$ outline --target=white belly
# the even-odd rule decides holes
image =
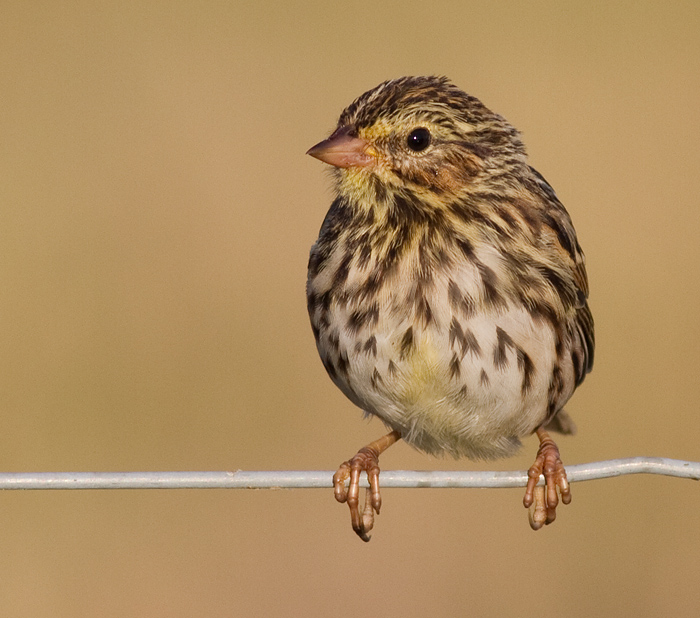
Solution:
[[[493,319],[486,316],[472,318],[461,323],[462,333],[470,333],[470,343],[450,335],[449,324],[442,328],[413,329],[414,339],[410,351],[401,355],[401,343],[410,323],[406,322],[392,330],[389,336],[375,335],[377,352],[375,357],[371,350],[356,350],[357,341],[347,341],[348,359],[347,379],[336,377],[336,383],[363,410],[377,416],[392,428],[398,430],[407,442],[424,451],[476,458],[489,458],[512,454],[519,445],[519,437],[529,435],[543,422],[547,414],[548,392],[555,355],[554,335],[548,323],[535,324],[525,311],[514,309]],[[498,328],[506,333],[512,342],[499,341]],[[380,323],[375,332],[384,332]]]
[[[369,414],[375,415],[401,434],[403,439],[417,448],[435,454],[448,453],[456,457],[493,458],[512,454],[520,444],[519,438],[529,435],[552,414],[553,375],[558,374],[561,386],[558,401],[562,406],[574,390],[572,359],[557,359],[555,330],[547,319],[533,317],[527,310],[509,300],[495,307],[484,300],[481,278],[472,265],[461,266],[459,271],[446,272],[424,285],[420,295],[423,305],[416,304],[415,265],[408,264],[372,300],[376,308],[375,315],[353,325],[352,314],[367,306],[367,300],[356,293],[363,280],[363,273],[348,277],[344,294],[326,308],[312,312],[312,322],[316,328],[318,349],[332,379],[351,400]],[[468,310],[460,310],[450,290],[453,281],[459,281],[461,292],[469,295],[476,303]],[[322,291],[331,287],[322,272],[311,284]],[[429,319],[420,308],[430,306]]]

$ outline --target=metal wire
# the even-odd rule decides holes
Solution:
[[[333,471],[238,471],[234,472],[78,472],[0,473],[0,489],[23,489],[27,490],[56,489],[196,489],[230,488],[245,489],[290,489],[331,488]],[[421,488],[497,488],[524,487],[527,482],[527,473],[523,471],[412,471],[389,470],[381,472],[380,481],[382,487]],[[653,474],[700,480],[700,462],[696,462],[650,457],[628,458],[565,466],[570,483],[634,474]],[[365,478],[362,486],[367,486]]]

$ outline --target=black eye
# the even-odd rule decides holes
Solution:
[[[429,130],[423,127],[414,129],[408,136],[407,141],[407,147],[415,152],[420,152],[426,149],[430,145],[431,137]]]

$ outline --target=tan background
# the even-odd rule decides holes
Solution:
[[[270,4],[229,2],[1,3],[0,45],[0,469],[9,471],[331,469],[384,429],[376,422],[367,423],[327,378],[316,354],[305,311],[304,285],[307,255],[331,198],[321,163],[303,155],[307,148],[327,135],[345,104],[380,81],[405,74],[444,73],[523,130],[533,164],[548,178],[571,213],[588,258],[598,342],[595,371],[568,407],[579,424],[579,436],[560,441],[565,462],[574,463],[645,454],[700,461],[700,145],[700,8],[693,2],[497,3],[434,2]],[[373,540],[366,546],[351,533],[345,508],[335,504],[329,491],[244,492],[240,491],[5,492],[0,497],[0,615],[16,617],[355,616],[362,612],[377,616],[696,616],[700,610],[700,484],[656,477],[631,477],[575,485],[573,505],[561,510],[557,524],[535,534],[527,526],[520,490],[388,490]],[[384,457],[384,468],[525,469],[537,448],[532,438],[517,458],[490,465],[434,460],[399,444]]]

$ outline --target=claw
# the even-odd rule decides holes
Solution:
[[[350,511],[352,528],[363,541],[368,542],[371,537],[367,534],[373,527],[375,513],[379,514],[382,503],[379,482],[380,469],[378,463],[379,455],[400,438],[400,433],[393,431],[385,436],[363,448],[351,459],[343,463],[333,477],[334,493],[337,502],[347,503]],[[366,492],[364,507],[361,514],[359,508],[359,488],[361,472],[366,472],[369,486]]]
[[[563,504],[569,504],[571,500],[570,487],[558,448],[547,432],[541,428],[537,430],[540,445],[535,462],[528,471],[528,481],[523,502],[524,506],[529,509],[529,519],[531,528],[538,531],[542,526],[552,523],[556,517],[556,509],[560,497]],[[545,477],[545,486],[537,486],[541,474]]]

